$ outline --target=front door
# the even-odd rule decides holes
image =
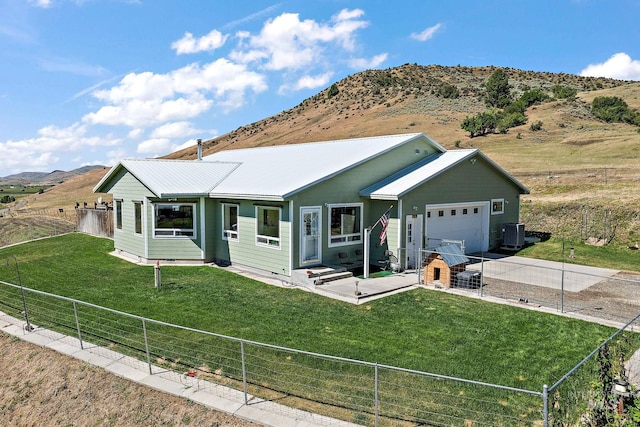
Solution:
[[[321,261],[321,207],[301,207],[301,213],[300,252],[300,260],[301,265],[306,265],[319,264]]]
[[[406,245],[405,264],[407,269],[416,269],[418,266],[423,239],[423,214],[418,214],[416,215],[406,215]]]

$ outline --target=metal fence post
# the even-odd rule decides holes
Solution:
[[[565,270],[564,265],[563,263],[561,274],[561,285],[560,304],[560,309],[561,313],[564,313],[564,288]]]
[[[83,344],[83,343],[79,321],[77,310],[76,302],[74,300],[73,302],[73,306],[75,319],[77,332],[78,333],[78,337],[81,349],[84,349]]]
[[[543,395],[542,393],[543,401],[543,425],[544,427],[548,427],[549,425],[549,418],[548,397],[548,387],[545,383],[543,386]]]
[[[242,374],[243,382],[244,402],[246,406],[248,404],[247,389],[247,378],[246,371],[245,358],[244,341],[242,340],[240,341],[241,351],[241,358]]]
[[[483,295],[483,291],[484,271],[484,251],[482,251],[481,254],[481,273],[479,291],[479,295],[482,299]]]
[[[374,392],[375,398],[375,427],[378,427],[379,423],[379,389],[378,368],[378,363],[376,363],[374,368],[375,370],[375,394]]]
[[[150,375],[153,374],[152,369],[150,354],[149,348],[148,341],[146,326],[145,320],[146,319],[142,318],[143,333],[144,335],[145,349],[147,360]]]

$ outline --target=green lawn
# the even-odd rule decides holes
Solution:
[[[580,240],[571,241],[558,238],[553,238],[545,242],[541,242],[525,248],[518,252],[518,255],[528,257],[553,261],[595,266],[598,267],[631,271],[640,271],[640,250],[630,250],[628,245],[615,240],[612,243],[605,246],[598,246],[590,245]],[[574,258],[569,258],[571,246],[574,248]]]
[[[80,234],[73,234],[29,243],[0,250],[0,280],[17,284],[17,276],[13,256],[17,258],[22,282],[25,287],[42,290],[153,319],[236,337],[303,350],[540,391],[543,384],[552,384],[614,331],[610,328],[557,316],[424,289],[414,290],[390,296],[359,306],[337,301],[297,289],[275,287],[219,269],[206,267],[162,267],[163,287],[159,290],[154,289],[154,268],[135,265],[108,255],[113,248],[113,241]]]

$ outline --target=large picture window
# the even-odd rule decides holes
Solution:
[[[260,245],[280,248],[280,208],[256,206],[256,220],[257,224],[256,237],[256,243]]]
[[[238,240],[238,205],[230,204],[222,204],[222,213],[223,239],[228,240]]]
[[[362,204],[349,204],[347,205],[330,205],[329,226],[330,234],[329,238],[330,246],[338,246],[350,244],[354,242],[360,242],[362,239]]]
[[[134,201],[134,230],[135,234],[142,234],[142,202],[138,201]]]
[[[184,236],[191,237],[195,237],[195,231],[194,227],[195,221],[195,204],[179,204],[175,203],[171,204],[157,203],[154,206],[155,221],[154,222],[154,237],[180,237]]]
[[[115,200],[115,213],[116,229],[118,230],[122,230],[123,225],[122,216],[122,200]]]

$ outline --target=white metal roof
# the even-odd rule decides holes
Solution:
[[[480,152],[476,149],[457,150],[447,151],[443,153],[437,153],[427,157],[422,161],[408,167],[387,178],[372,185],[360,191],[360,195],[374,199],[387,200],[396,200],[406,193],[450,168],[461,161],[474,155]]]
[[[285,145],[222,151],[203,158],[203,162],[214,161],[241,163],[237,169],[211,191],[211,197],[234,197],[282,200],[297,192],[384,153],[402,144],[421,138],[437,151],[445,151],[444,148],[421,133],[407,134],[310,143]]]
[[[95,187],[93,192],[100,192],[101,187],[116,170],[124,168],[133,175],[152,192],[158,197],[165,197],[208,196],[211,190],[233,172],[239,165],[238,163],[226,162],[208,162],[192,160],[135,159],[127,159],[121,161],[109,171]]]

